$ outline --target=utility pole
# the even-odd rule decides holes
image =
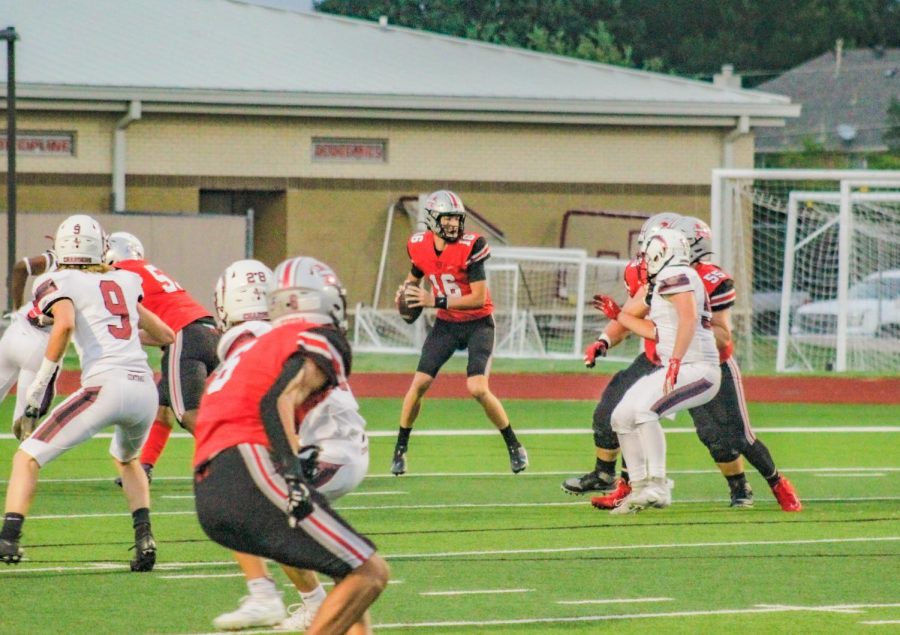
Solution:
[[[14,27],[10,26],[0,32],[0,40],[5,40],[7,44],[7,96],[6,100],[7,120],[6,142],[7,146],[7,233],[8,237],[7,254],[7,276],[6,280],[7,296],[7,311],[11,311],[13,307],[12,287],[12,274],[16,258],[16,213],[17,209],[16,190],[16,147],[17,143],[16,128],[16,90],[15,67],[15,43],[19,37]]]

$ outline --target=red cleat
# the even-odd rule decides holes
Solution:
[[[780,505],[783,511],[788,512],[798,512],[802,510],[802,504],[793,486],[786,477],[782,476],[772,488],[773,493],[777,501]]]
[[[596,508],[601,509],[613,509],[626,497],[631,493],[632,489],[629,483],[621,479],[617,479],[615,489],[607,495],[594,497],[591,500],[591,505]]]

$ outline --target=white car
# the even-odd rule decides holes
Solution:
[[[847,328],[849,336],[861,336],[900,339],[900,268],[870,274],[860,281],[849,287]],[[791,331],[795,335],[831,335],[836,332],[838,305],[837,299],[812,302],[801,307],[796,312]]]

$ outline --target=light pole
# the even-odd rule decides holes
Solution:
[[[12,281],[12,273],[15,263],[16,241],[16,212],[17,208],[16,193],[16,104],[15,55],[15,43],[19,36],[16,32],[14,27],[10,26],[0,32],[0,40],[5,40],[7,44],[7,159],[7,232],[8,236],[7,259],[7,276],[6,280],[7,296],[7,311],[12,311],[13,301],[11,285]]]

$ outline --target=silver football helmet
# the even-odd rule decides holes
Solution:
[[[69,217],[60,224],[55,236],[53,249],[59,265],[83,265],[102,264],[106,242],[104,233],[98,221],[87,215],[78,214]]]
[[[692,263],[708,260],[712,252],[711,228],[704,221],[698,218],[689,216],[683,216],[672,224],[672,228],[681,231],[687,240],[692,252]]]
[[[652,280],[664,267],[671,265],[691,265],[691,251],[686,238],[679,230],[670,228],[660,228],[647,238],[644,257],[646,261],[648,277]]]
[[[236,261],[227,267],[215,283],[214,303],[216,322],[220,329],[227,329],[237,324],[253,320],[269,320],[268,294],[274,287],[274,274],[265,264],[257,260],[247,259]]]
[[[346,293],[335,272],[326,264],[312,257],[295,257],[284,261],[277,266],[274,273],[275,283],[273,290],[269,294],[269,318],[276,325],[293,317],[299,317],[308,321],[323,324],[333,324],[342,330],[346,330]]]
[[[144,248],[140,240],[132,234],[127,232],[112,232],[107,239],[107,249],[104,256],[104,261],[107,265],[111,265],[123,260],[129,260],[133,259],[144,260]]]
[[[460,197],[449,190],[442,190],[431,193],[427,198],[424,207],[426,224],[428,229],[447,242],[455,242],[463,235],[466,216],[466,209]],[[446,216],[454,216],[459,217],[459,227],[455,234],[448,234],[441,224],[441,218]]]
[[[682,216],[673,212],[664,212],[655,215],[646,220],[642,226],[638,236],[638,249],[640,255],[646,253],[646,245],[651,235],[661,228],[670,227]]]

